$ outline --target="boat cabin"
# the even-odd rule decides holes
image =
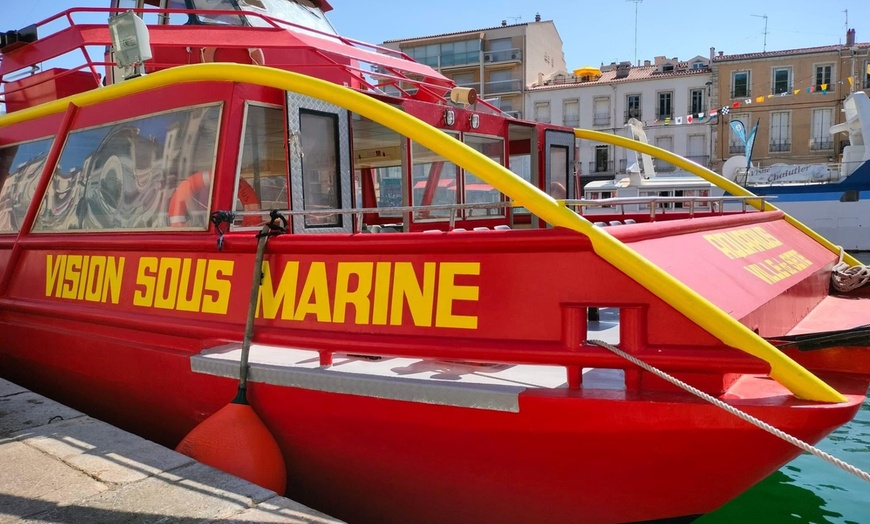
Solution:
[[[0,207],[0,231],[14,232],[20,229],[37,180],[58,138],[62,139],[53,177],[34,223],[34,231],[150,230],[166,228],[205,230],[214,211],[234,211],[233,229],[258,226],[264,217],[256,212],[273,209],[292,210],[293,233],[350,233],[542,226],[486,182],[412,140],[362,116],[316,100],[270,88],[245,84],[202,83],[163,87],[112,103],[111,110],[81,107],[74,118],[57,113],[23,123],[0,139],[0,160],[5,172]],[[355,88],[416,117],[544,188],[561,187],[563,197],[576,188],[574,135],[571,129],[515,121],[433,70],[392,51],[338,37],[322,13],[331,7],[325,2],[161,0],[159,9],[146,12],[151,58],[126,71],[116,65],[109,28],[77,21],[93,14],[93,9],[70,9],[65,13],[70,26],[43,36],[41,23],[21,31],[19,37],[33,46],[6,45],[0,67],[6,111],[11,114],[77,93],[100,90],[134,77],[193,63],[246,63],[299,72]],[[114,0],[111,15],[141,8],[143,3]],[[79,65],[39,70],[38,63],[76,59]],[[92,57],[94,46],[107,49],[102,57]]]

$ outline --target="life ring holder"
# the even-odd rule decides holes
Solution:
[[[187,202],[196,192],[206,188],[209,182],[209,172],[196,172],[180,183],[173,193],[170,199],[168,209],[170,227],[187,227],[188,221]],[[243,178],[239,178],[237,199],[241,202],[245,211],[258,211],[262,208],[257,194],[247,181]],[[259,217],[255,215],[243,216],[242,226],[257,226],[260,222]]]

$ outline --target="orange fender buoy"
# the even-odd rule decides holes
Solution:
[[[200,462],[283,495],[286,489],[286,468],[284,458],[276,441],[262,421],[249,404],[230,403],[209,417],[192,430],[176,447],[177,451]]]
[[[197,172],[190,176],[179,184],[170,199],[168,209],[170,227],[186,227],[188,223],[187,203],[197,193],[207,188],[209,184],[209,174],[205,172]],[[246,211],[260,211],[260,202],[256,193],[244,178],[239,178],[238,197]],[[250,226],[257,225],[260,221],[258,216],[246,216],[243,220],[243,226]]]

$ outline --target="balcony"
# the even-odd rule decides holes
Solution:
[[[791,146],[790,141],[778,140],[771,140],[769,146],[769,152],[787,152],[791,150]]]
[[[484,92],[488,97],[488,95],[512,93],[522,93],[522,81],[519,79],[510,79],[512,80],[507,80],[488,82],[484,84]]]
[[[611,122],[610,113],[606,114],[595,114],[593,117],[593,126],[610,126]]]
[[[510,117],[517,119],[522,119],[522,112],[520,111],[504,111],[505,114]]]
[[[503,62],[518,61],[516,62],[522,61],[522,52],[519,48],[505,50],[491,51],[484,52],[484,61],[486,64]]]
[[[745,152],[745,145],[741,143],[730,143],[729,146],[729,153],[732,154],[744,154]]]
[[[810,150],[833,150],[833,140],[829,139],[812,139],[810,145]]]
[[[589,162],[589,173],[605,174],[614,172],[614,161],[610,160],[611,161],[595,161]]]

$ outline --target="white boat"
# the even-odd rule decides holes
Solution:
[[[756,194],[774,197],[773,204],[836,244],[850,251],[870,251],[870,150],[865,145],[866,137],[870,137],[870,100],[865,92],[857,91],[849,95],[843,102],[845,121],[830,128],[831,135],[848,132],[849,144],[843,149],[842,160],[839,164],[814,164],[796,165],[776,164],[765,167],[746,167],[747,161],[744,156],[733,157],[724,163],[722,175]]]

